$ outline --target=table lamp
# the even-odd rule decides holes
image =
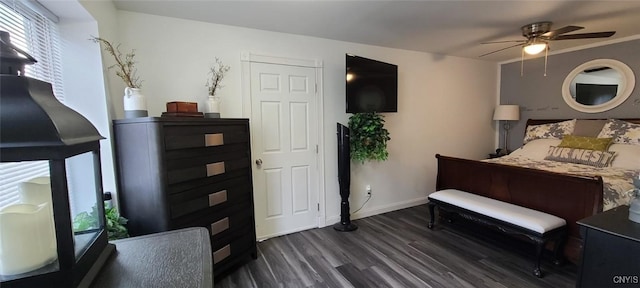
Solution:
[[[504,121],[503,127],[505,131],[504,134],[505,149],[506,153],[509,153],[508,142],[508,135],[510,127],[509,121],[518,121],[520,118],[520,111],[518,105],[498,105],[494,111],[493,120]]]

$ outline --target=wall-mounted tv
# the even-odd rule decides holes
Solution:
[[[615,97],[617,93],[618,85],[614,84],[592,84],[576,83],[576,101],[581,104],[586,105],[595,105],[602,104],[607,102]]]
[[[346,113],[353,113],[380,112],[397,112],[397,90],[398,86],[397,75],[397,65],[395,65],[361,57],[347,54],[346,57]]]

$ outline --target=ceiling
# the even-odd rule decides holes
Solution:
[[[288,33],[388,47],[500,62],[519,58],[522,51],[516,47],[480,58],[477,56],[514,44],[508,43],[480,45],[480,41],[523,40],[520,27],[533,22],[552,21],[554,29],[569,25],[581,26],[586,28],[572,33],[584,33],[606,31],[618,31],[611,38],[554,41],[549,45],[552,52],[625,37],[640,35],[640,1],[451,1],[295,1],[281,1],[265,0],[261,1],[151,0],[113,0],[117,9],[164,16]]]

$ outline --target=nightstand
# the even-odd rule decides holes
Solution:
[[[621,206],[584,219],[577,222],[584,242],[582,252],[581,263],[578,274],[577,287],[638,287],[640,283],[640,223],[636,223],[628,219],[628,212],[629,206]]]

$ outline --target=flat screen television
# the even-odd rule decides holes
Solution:
[[[617,93],[618,85],[614,84],[592,84],[576,83],[576,101],[581,104],[586,105],[595,105],[602,104],[607,102],[615,97]]]
[[[397,65],[387,63],[362,57],[346,54],[346,113],[353,113],[380,112],[397,112],[397,70]]]

